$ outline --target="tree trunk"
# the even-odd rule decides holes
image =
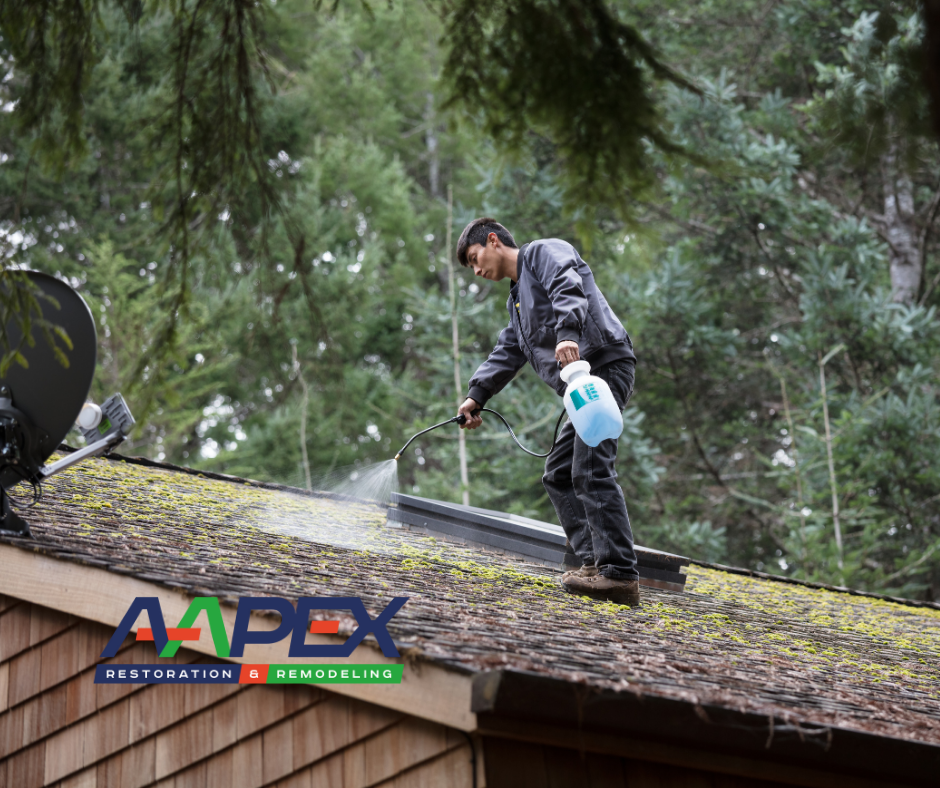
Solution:
[[[440,167],[438,151],[438,140],[436,126],[436,118],[433,93],[428,92],[426,98],[426,105],[424,118],[426,125],[426,143],[428,154],[429,182],[429,189],[432,197],[436,198],[440,197],[440,178],[439,173]]]
[[[914,216],[913,184],[909,176],[903,172],[898,143],[893,138],[884,159],[884,214],[886,235],[889,244],[890,273],[892,289],[892,300],[897,303],[912,304],[916,301],[922,277],[922,260],[920,255]]]
[[[452,347],[457,408],[461,405],[464,399],[460,370],[459,330],[458,321],[454,264],[451,256],[453,216],[453,197],[452,186],[449,183],[447,193],[447,207],[446,252],[443,258],[448,273],[452,328]],[[461,429],[458,432],[458,449],[462,496],[463,506],[470,506],[469,489],[469,482],[465,431]]]

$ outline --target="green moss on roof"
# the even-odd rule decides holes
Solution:
[[[393,620],[392,633],[429,659],[470,669],[506,667],[542,672],[590,684],[682,697],[824,724],[836,724],[940,743],[940,611],[692,566],[684,595],[644,588],[644,605],[636,609],[567,595],[551,569],[389,526],[380,507],[290,493],[117,461],[97,460],[79,465],[50,481],[43,504],[30,512],[36,547],[66,558],[107,566],[196,594],[233,598],[248,594],[361,596],[372,611],[381,610],[389,596],[409,596],[409,602]]]

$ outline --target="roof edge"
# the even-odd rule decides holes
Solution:
[[[174,588],[136,577],[120,567],[102,568],[46,554],[25,541],[21,545],[0,544],[0,593],[110,627],[118,627],[134,597],[157,597],[166,622],[181,620],[193,597],[200,595],[198,589]],[[405,665],[402,684],[330,684],[323,689],[468,732],[476,729],[476,719],[470,709],[472,675],[422,654],[408,650],[397,660]],[[237,664],[289,664],[289,640],[271,644],[250,644],[242,658],[229,657],[224,660]],[[364,641],[349,659],[350,666],[389,662],[378,647]],[[187,643],[187,649],[218,659],[210,634],[206,630],[198,642]],[[222,604],[220,608],[227,635],[231,638],[236,614],[235,605]],[[307,636],[314,642],[331,645],[343,642],[346,638],[320,634]],[[304,659],[304,664],[335,662],[335,658]],[[252,627],[264,630],[264,621]]]

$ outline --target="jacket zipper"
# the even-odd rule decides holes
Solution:
[[[538,357],[532,350],[524,331],[521,320],[521,309],[520,311],[521,297],[520,301],[515,303],[515,314],[517,319],[518,331],[519,336],[524,345],[527,350],[530,361],[537,372],[541,370],[541,366]],[[512,304],[512,297],[510,301]]]

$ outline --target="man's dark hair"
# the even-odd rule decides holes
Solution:
[[[463,230],[457,244],[457,259],[463,267],[468,266],[467,251],[470,247],[476,244],[486,245],[487,238],[490,233],[495,233],[500,242],[511,248],[518,248],[513,236],[503,225],[491,218],[483,217],[470,222]]]

